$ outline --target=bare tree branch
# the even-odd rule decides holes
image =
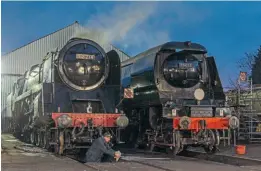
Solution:
[[[241,91],[242,88],[239,83],[237,79],[235,80],[233,80],[230,76],[229,79],[229,85],[231,86],[232,90],[236,90],[240,89]]]
[[[252,52],[250,53],[245,53],[245,56],[242,58],[237,62],[238,64],[238,66],[239,68],[248,72],[251,72],[252,67],[255,60],[256,55],[254,55],[256,54]]]

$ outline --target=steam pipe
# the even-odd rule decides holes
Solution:
[[[79,136],[83,133],[85,126],[84,128],[84,124],[85,123],[81,122],[81,129],[79,133],[77,134],[75,134],[76,127],[75,126],[72,132],[72,135],[73,139],[77,139],[75,138]]]

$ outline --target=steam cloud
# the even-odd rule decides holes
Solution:
[[[82,37],[91,39],[95,41],[100,44],[106,44],[115,43],[120,44],[121,48],[125,50],[131,46],[136,47],[143,46],[141,47],[149,48],[169,40],[169,35],[164,31],[159,31],[151,30],[153,29],[143,23],[147,22],[150,18],[157,10],[157,3],[153,2],[147,3],[135,3],[123,5],[118,5],[108,13],[101,12],[96,15],[91,16],[85,26],[87,28],[82,28],[76,31],[75,37]]]
[[[78,37],[91,39],[102,45],[111,44],[115,44],[116,46],[124,51],[131,49],[132,53],[134,54],[171,40],[169,34],[168,30],[174,31],[173,24],[179,27],[184,27],[193,25],[197,25],[205,20],[210,15],[209,10],[203,8],[199,6],[190,6],[184,3],[178,2],[132,2],[132,3],[117,5],[111,10],[105,9],[111,12],[104,12],[104,10],[98,10],[95,15],[90,16],[84,28],[81,28],[76,31],[75,37]]]

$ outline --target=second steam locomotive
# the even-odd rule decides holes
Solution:
[[[48,53],[41,63],[33,66],[14,84],[12,93],[8,96],[8,112],[12,112],[12,125],[14,134],[28,142],[38,146],[48,148],[52,147],[56,153],[63,154],[65,150],[70,150],[82,148],[87,148],[94,139],[100,136],[105,131],[110,131],[115,138],[113,142],[119,142],[120,129],[126,127],[129,121],[127,117],[116,110],[116,106],[120,101],[120,59],[118,53],[112,50],[107,53],[96,43],[90,40],[86,39],[73,38],[67,42],[65,46],[58,51]]]
[[[148,50],[132,58],[122,62],[122,85],[124,89],[124,99],[120,105],[130,120],[125,139],[133,145],[140,145],[151,148],[158,147],[170,149],[174,154],[178,154],[189,146],[202,146],[206,152],[212,153],[216,151],[221,141],[227,142],[229,145],[231,138],[231,129],[235,129],[239,126],[239,121],[237,117],[231,115],[229,108],[225,106],[225,97],[216,66],[214,57],[207,57],[207,51],[205,47],[199,44],[188,42],[169,42]]]

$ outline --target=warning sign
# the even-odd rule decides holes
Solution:
[[[240,82],[246,82],[247,80],[247,72],[244,72],[240,71],[240,77],[239,75]]]

